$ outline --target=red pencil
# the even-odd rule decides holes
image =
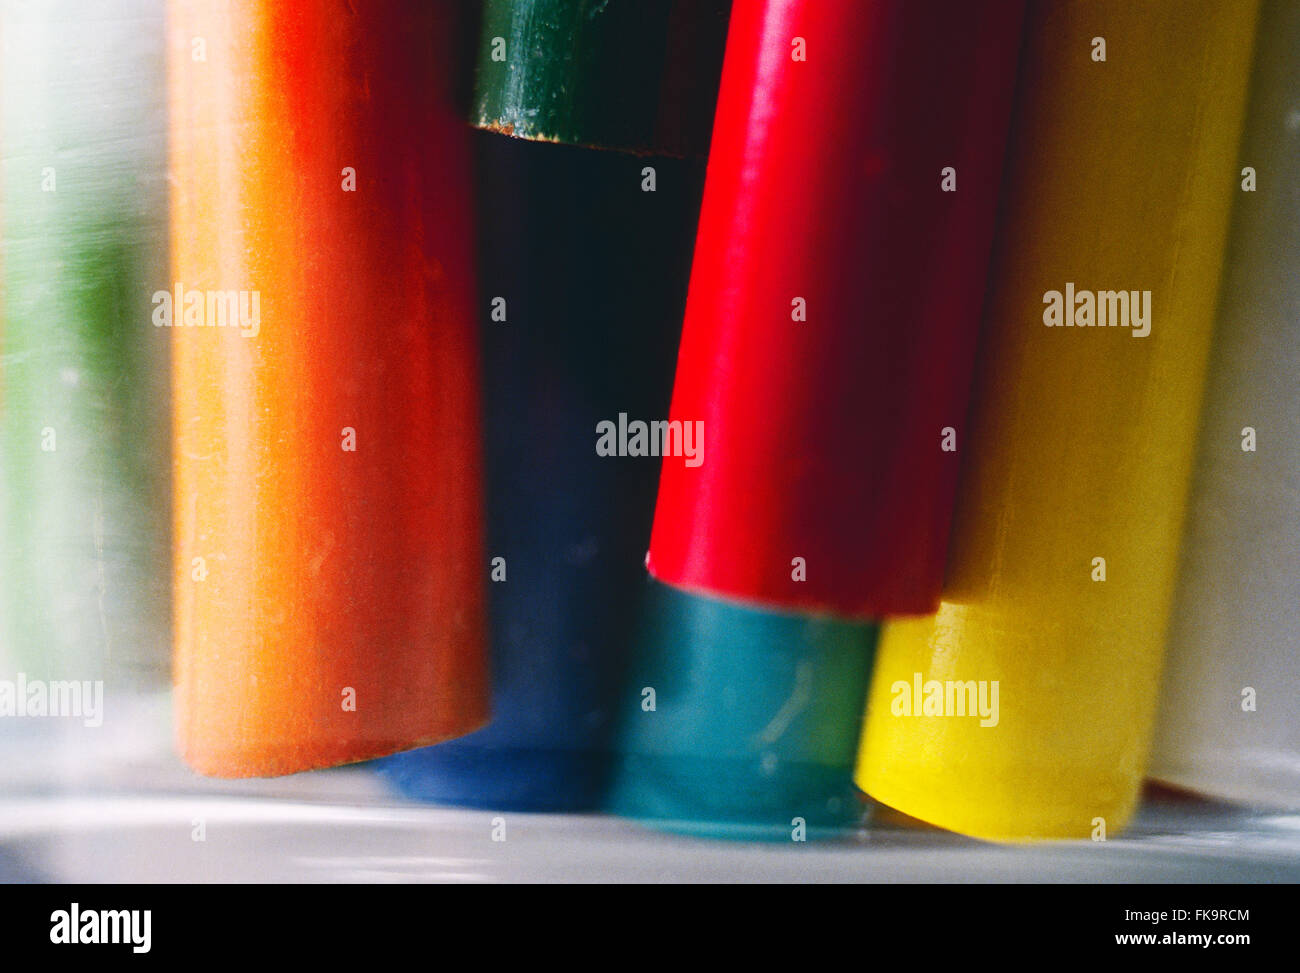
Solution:
[[[863,616],[931,611],[937,604],[1022,27],[1022,4],[958,5],[906,0],[756,0],[733,9],[672,407],[672,419],[703,424],[703,459],[665,458],[647,567],[657,578],[677,586],[769,605]]]

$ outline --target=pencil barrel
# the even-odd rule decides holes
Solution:
[[[179,750],[194,770],[218,776],[269,776],[373,757],[466,733],[487,721],[478,356],[468,138],[453,98],[462,32],[455,4],[213,2],[187,0],[171,4],[172,312],[176,713]]]

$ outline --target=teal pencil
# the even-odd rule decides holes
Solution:
[[[862,803],[850,781],[876,634],[875,624],[759,611],[652,583],[648,590],[645,617],[620,706],[617,767],[610,805],[615,813],[643,819],[667,830],[710,836],[792,841],[847,834],[862,818]]]

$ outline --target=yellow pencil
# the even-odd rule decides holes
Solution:
[[[1256,14],[1254,0],[1163,0],[1153,3],[1071,1],[1038,5],[1030,16],[1009,160],[1010,168],[968,440],[958,445],[964,463],[943,603],[934,616],[896,621],[885,628],[869,698],[856,780],[872,797],[915,817],[963,833],[994,839],[1105,837],[1123,828],[1134,808],[1150,745],[1168,612],[1229,209],[1237,186],[1237,153]]]

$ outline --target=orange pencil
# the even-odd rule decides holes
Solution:
[[[231,777],[276,775],[374,757],[469,732],[487,720],[478,399],[468,138],[453,101],[454,65],[464,45],[452,2],[351,4],[337,0],[176,0],[169,6],[172,262],[171,285],[154,294],[154,325],[172,329],[177,745],[198,772]]]

